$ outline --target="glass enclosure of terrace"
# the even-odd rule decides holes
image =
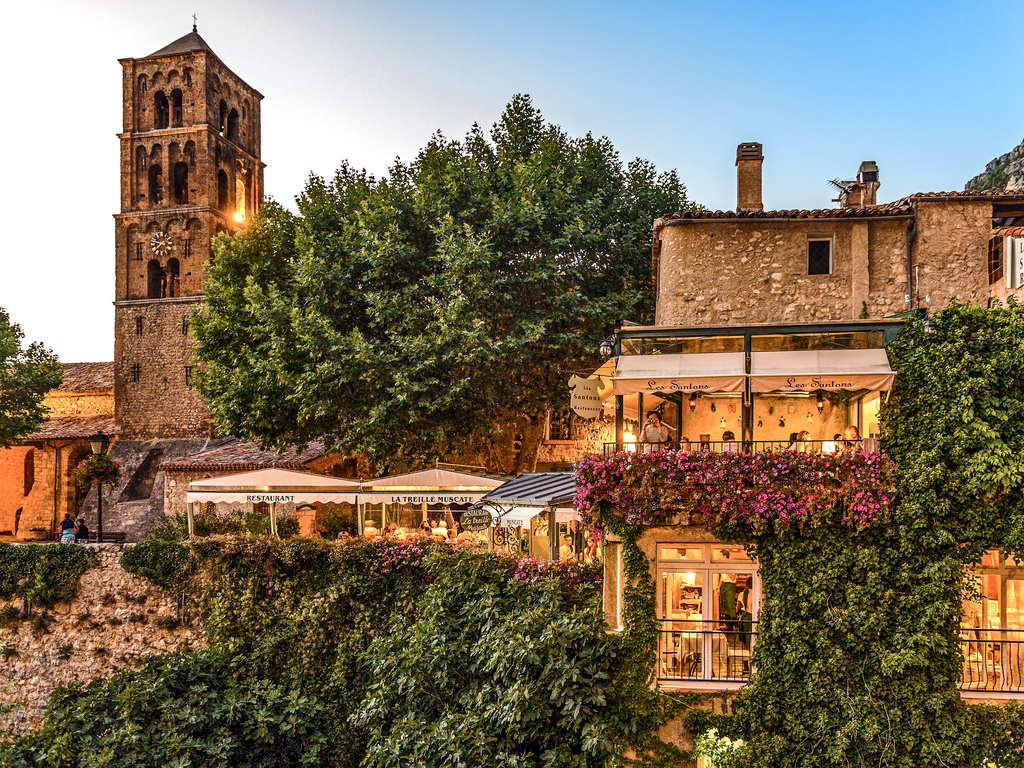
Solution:
[[[612,376],[609,394],[615,398],[616,441],[605,445],[605,450],[650,451],[669,449],[728,451],[788,450],[832,452],[852,447],[877,451],[879,405],[894,377],[884,346],[898,334],[904,323],[903,319],[865,322],[854,321],[809,325],[780,325],[678,328],[629,326],[619,330],[615,342],[616,362],[598,371],[595,376]],[[647,429],[646,418],[649,411],[658,411],[664,430]]]

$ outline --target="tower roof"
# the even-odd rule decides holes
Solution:
[[[195,52],[205,52],[214,53],[208,45],[198,33],[194,27],[191,32],[159,50],[143,58],[150,58],[179,55]]]

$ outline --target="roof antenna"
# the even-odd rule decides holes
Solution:
[[[193,33],[197,33],[197,18],[195,14],[193,14]]]

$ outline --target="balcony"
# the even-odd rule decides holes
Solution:
[[[730,688],[746,682],[751,673],[751,652],[757,633],[757,621],[662,621],[659,636],[658,661],[658,685],[674,685],[682,683],[721,683]]]
[[[659,633],[657,680],[660,686],[670,687],[691,684],[707,687],[717,684],[724,688],[736,688],[747,682],[752,671],[751,655],[757,636],[757,621],[663,621]],[[1024,631],[965,630],[961,638],[962,665],[959,688],[966,696],[978,692],[982,697],[1007,693],[1012,697],[1024,697]]]
[[[869,438],[860,440],[807,440],[791,442],[787,440],[734,441],[685,441],[681,445],[677,442],[653,443],[629,441],[603,443],[603,456],[608,457],[619,451],[638,453],[650,453],[669,450],[699,451],[721,453],[748,453],[792,451],[800,453],[831,454],[848,450],[874,452],[879,450],[878,440]]]
[[[1024,697],[1024,631],[1004,630],[963,630],[961,639],[962,663],[960,689],[964,692],[984,691],[990,693],[1011,693]]]

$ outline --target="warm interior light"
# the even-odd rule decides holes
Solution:
[[[632,432],[626,431],[623,436],[625,442],[636,442],[636,437]]]
[[[696,406],[696,393],[691,393],[689,397],[688,403],[690,411],[694,413]]]
[[[235,213],[234,215],[234,219],[236,222],[240,222],[244,221],[244,215],[240,213]]]

